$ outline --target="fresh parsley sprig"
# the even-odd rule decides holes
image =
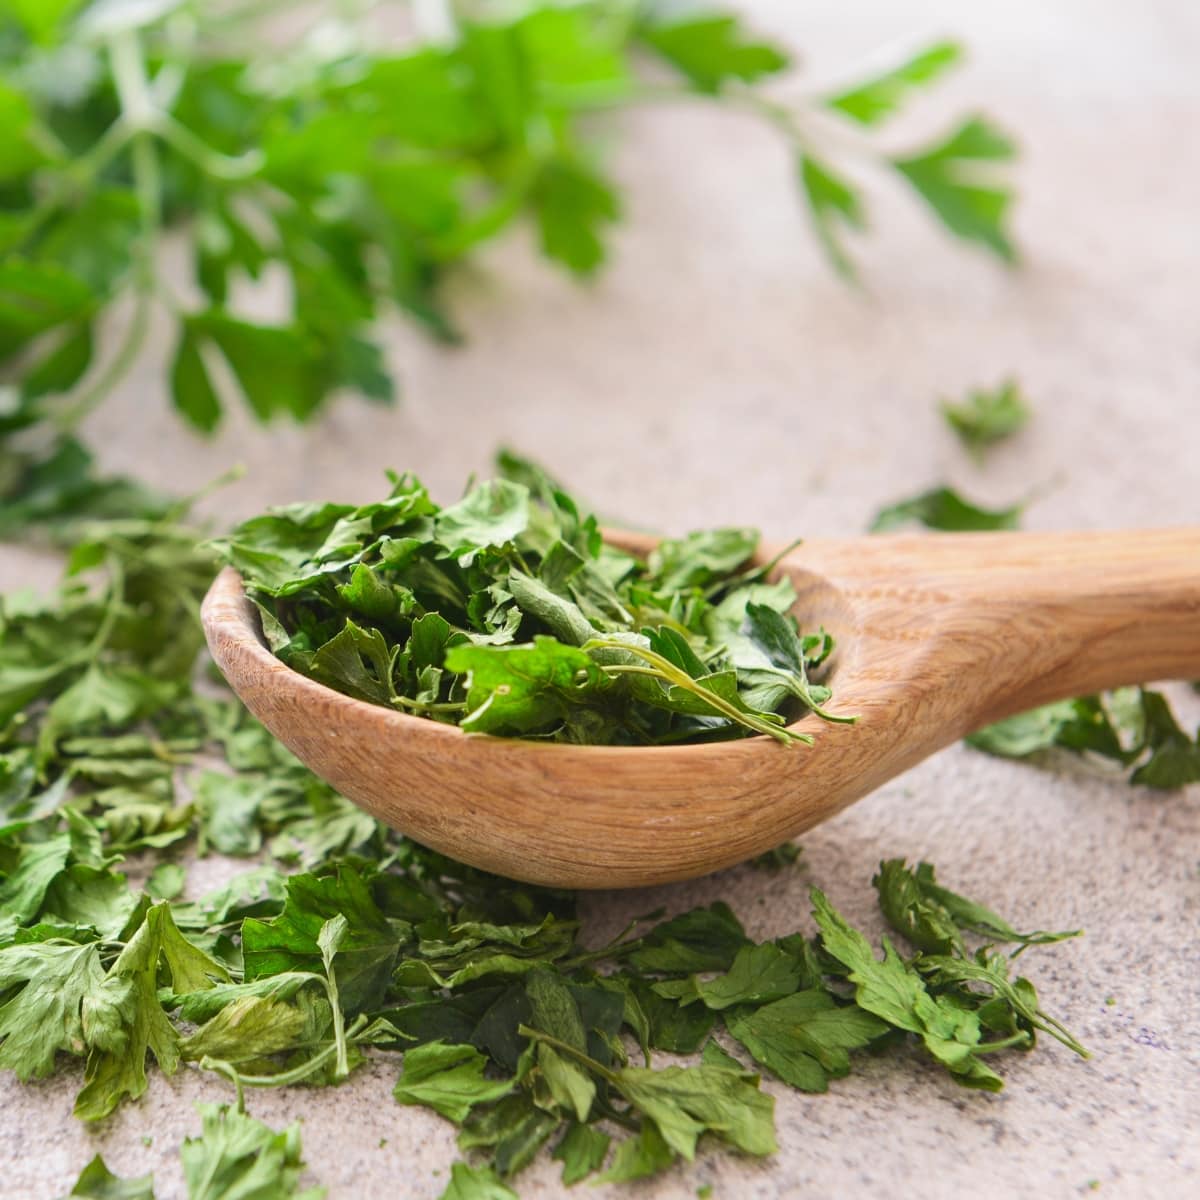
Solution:
[[[518,220],[532,221],[545,256],[579,276],[598,269],[624,202],[595,152],[594,111],[662,100],[703,100],[747,110],[783,134],[822,247],[842,275],[854,273],[841,233],[865,226],[865,200],[839,164],[842,157],[882,166],[912,187],[946,229],[1011,261],[1015,253],[1004,227],[1012,192],[994,170],[1014,155],[1011,141],[981,117],[970,117],[936,142],[902,155],[880,151],[872,135],[914,92],[931,84],[962,59],[958,45],[942,42],[848,87],[785,104],[763,86],[791,68],[791,54],[754,36],[735,16],[651,3],[536,3],[485,21],[457,15],[447,37],[381,48],[369,24],[373,3],[347,6],[296,41],[267,36],[261,19],[291,5],[68,0],[4,6],[0,17],[0,362],[10,381],[0,413],[0,439],[43,426],[68,436],[143,355],[152,329],[165,328],[170,342],[169,389],[175,408],[197,430],[216,428],[233,386],[261,421],[285,415],[304,422],[341,389],[387,403],[395,387],[373,328],[378,318],[397,309],[438,339],[458,337],[438,286],[454,265]],[[274,322],[248,318],[237,298],[243,287],[268,276],[284,284],[287,312]],[[191,280],[176,286],[162,266],[161,249],[171,237],[190,260]]]

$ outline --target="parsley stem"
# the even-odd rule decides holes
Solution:
[[[972,1053],[977,1055],[982,1054],[999,1052],[1014,1046],[1029,1046],[1031,1038],[1029,1033],[1022,1031],[1007,1038],[986,1042],[980,1042],[972,1047]]]
[[[81,664],[94,662],[108,643],[124,600],[124,568],[118,556],[110,555],[107,563],[110,575],[109,596],[101,621],[93,638],[77,657],[76,661]]]
[[[742,712],[664,657],[649,649],[629,643],[608,639],[599,638],[588,640],[583,649],[603,648],[623,650],[643,659],[653,667],[660,678],[695,695],[711,708],[734,723],[770,736],[783,744],[790,744],[795,741],[811,743],[810,735],[796,733],[782,726],[774,724],[751,712]]]
[[[784,558],[803,543],[804,539],[798,537],[783,547],[769,560],[745,572],[713,585],[705,591],[705,598],[709,599],[720,591],[735,586],[743,586],[763,579],[778,567]]]
[[[227,155],[212,148],[183,124],[169,114],[163,113],[159,118],[157,127],[162,139],[183,157],[188,159],[203,173],[223,182],[238,182],[251,177],[261,170],[264,160],[261,150],[252,149],[238,156]]]
[[[461,712],[467,709],[466,703],[450,701],[440,702],[421,702],[404,696],[396,695],[390,699],[393,704],[415,711],[421,712],[432,711]]]
[[[149,331],[151,305],[155,290],[157,249],[162,223],[162,180],[154,130],[160,125],[161,111],[151,96],[143,50],[136,34],[129,31],[112,39],[109,49],[114,81],[122,113],[90,151],[89,175],[98,172],[109,158],[129,142],[135,194],[137,199],[141,229],[135,252],[135,306],[121,347],[105,368],[73,402],[51,418],[60,433],[71,433],[125,376],[138,358]]]
[[[332,1042],[310,1059],[287,1071],[271,1075],[245,1075],[237,1071],[233,1065],[225,1061],[206,1056],[202,1058],[199,1065],[203,1069],[213,1070],[225,1075],[237,1084],[240,1091],[244,1087],[265,1087],[286,1086],[308,1078],[338,1053],[338,1045]],[[346,1032],[347,1039],[352,1038],[368,1024],[367,1014],[360,1014]]]
[[[217,1059],[210,1056],[204,1056],[200,1062],[200,1068],[210,1070],[227,1078],[234,1084],[236,1095],[236,1108],[239,1113],[245,1113],[245,1099],[242,1078],[232,1064],[226,1060]]]
[[[134,309],[121,346],[105,368],[89,384],[70,405],[53,414],[52,421],[60,434],[70,434],[91,411],[101,403],[132,367],[140,353],[149,330],[151,297],[148,289],[139,288],[136,293]]]
[[[547,1044],[553,1048],[568,1055],[613,1086],[620,1089],[620,1082],[618,1076],[600,1063],[575,1047],[551,1035],[522,1024],[518,1026],[518,1033],[526,1038]]]

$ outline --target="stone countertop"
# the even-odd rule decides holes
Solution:
[[[1200,141],[1192,131],[1200,104],[1200,9],[1171,1],[986,5],[868,0],[824,7],[760,0],[744,6],[762,27],[803,50],[806,81],[830,82],[882,43],[953,33],[968,43],[972,63],[896,130],[895,145],[936,130],[953,109],[982,108],[1020,136],[1016,230],[1025,266],[1012,274],[936,232],[894,182],[875,179],[862,291],[845,288],[824,268],[792,189],[792,163],[774,135],[749,118],[693,104],[626,117],[612,153],[628,207],[611,266],[594,284],[578,288],[538,262],[521,234],[509,239],[452,288],[469,344],[447,352],[398,327],[389,343],[405,396],[394,412],[346,400],[310,429],[255,429],[238,414],[213,442],[192,441],[166,412],[157,364],[129,382],[88,431],[108,466],[176,490],[202,484],[239,459],[251,472],[210,503],[219,517],[305,497],[371,498],[385,466],[413,467],[446,499],[505,442],[543,461],[604,512],[674,532],[716,523],[757,523],[769,537],[855,534],[881,504],[948,480],[986,503],[1035,496],[1025,523],[1034,528],[1097,528],[1200,521],[1195,279],[1200,278]],[[588,1196],[668,1200],[711,1183],[715,1198],[920,1195],[1185,1197],[1200,1189],[1200,788],[1161,796],[1076,767],[1042,771],[952,747],[805,837],[803,866],[773,876],[743,866],[684,886],[587,896],[583,910],[597,938],[647,909],[728,900],[758,937],[811,928],[806,891],[813,882],[873,934],[881,928],[869,879],[882,856],[932,860],[946,885],[966,889],[1020,925],[1087,929],[1087,936],[1022,959],[1044,1002],[1094,1053],[1085,1063],[1048,1038],[1031,1054],[1003,1058],[1007,1087],[998,1097],[964,1091],[914,1053],[857,1058],[853,1075],[815,1097],[775,1084],[780,1154],[752,1163],[708,1148],[695,1163],[635,1189],[588,1189]],[[199,1128],[192,1101],[230,1098],[222,1081],[184,1070],[93,1131],[70,1118],[74,1076],[26,1086],[0,1078],[0,1197],[60,1195],[97,1150],[122,1175],[154,1169],[160,1200],[183,1195],[176,1147]],[[438,1197],[455,1156],[452,1127],[433,1114],[391,1102],[395,1065],[381,1058],[338,1089],[252,1093],[249,1111],[276,1125],[300,1116],[310,1175],[335,1197]],[[976,468],[942,425],[934,401],[1016,374],[1038,410],[1028,431]],[[7,547],[0,556],[0,583],[47,577],[46,564]],[[518,1179],[526,1200],[560,1195],[557,1169],[543,1161]]]

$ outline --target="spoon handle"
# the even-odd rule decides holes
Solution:
[[[882,535],[866,554],[862,542],[804,542],[783,564],[798,582],[808,571],[824,577],[848,598],[868,642],[876,632],[886,641],[927,637],[935,644],[927,658],[927,671],[940,673],[939,685],[956,684],[975,693],[967,709],[973,725],[1055,700],[1121,686],[1166,679],[1200,679],[1200,528],[1112,532]]]

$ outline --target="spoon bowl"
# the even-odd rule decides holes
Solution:
[[[795,613],[806,631],[823,624],[838,641],[831,663],[834,713],[857,715],[856,724],[830,724],[808,714],[793,726],[813,735],[813,745],[784,745],[765,737],[681,746],[643,747],[577,746],[483,736],[353,699],[291,670],[271,654],[237,572],[222,570],[204,601],[202,616],[210,651],[232,688],[256,717],[312,770],[379,820],[458,860],[529,883],[576,888],[638,887],[702,875],[759,854],[821,822],[924,758],[988,722],[1058,699],[1162,678],[1200,678],[1200,528],[1115,533],[882,535],[850,540],[805,542],[782,557],[776,570],[792,578],[797,594]],[[639,534],[608,533],[608,541],[640,555],[655,544]],[[758,558],[769,562],[778,552],[767,545]]]

